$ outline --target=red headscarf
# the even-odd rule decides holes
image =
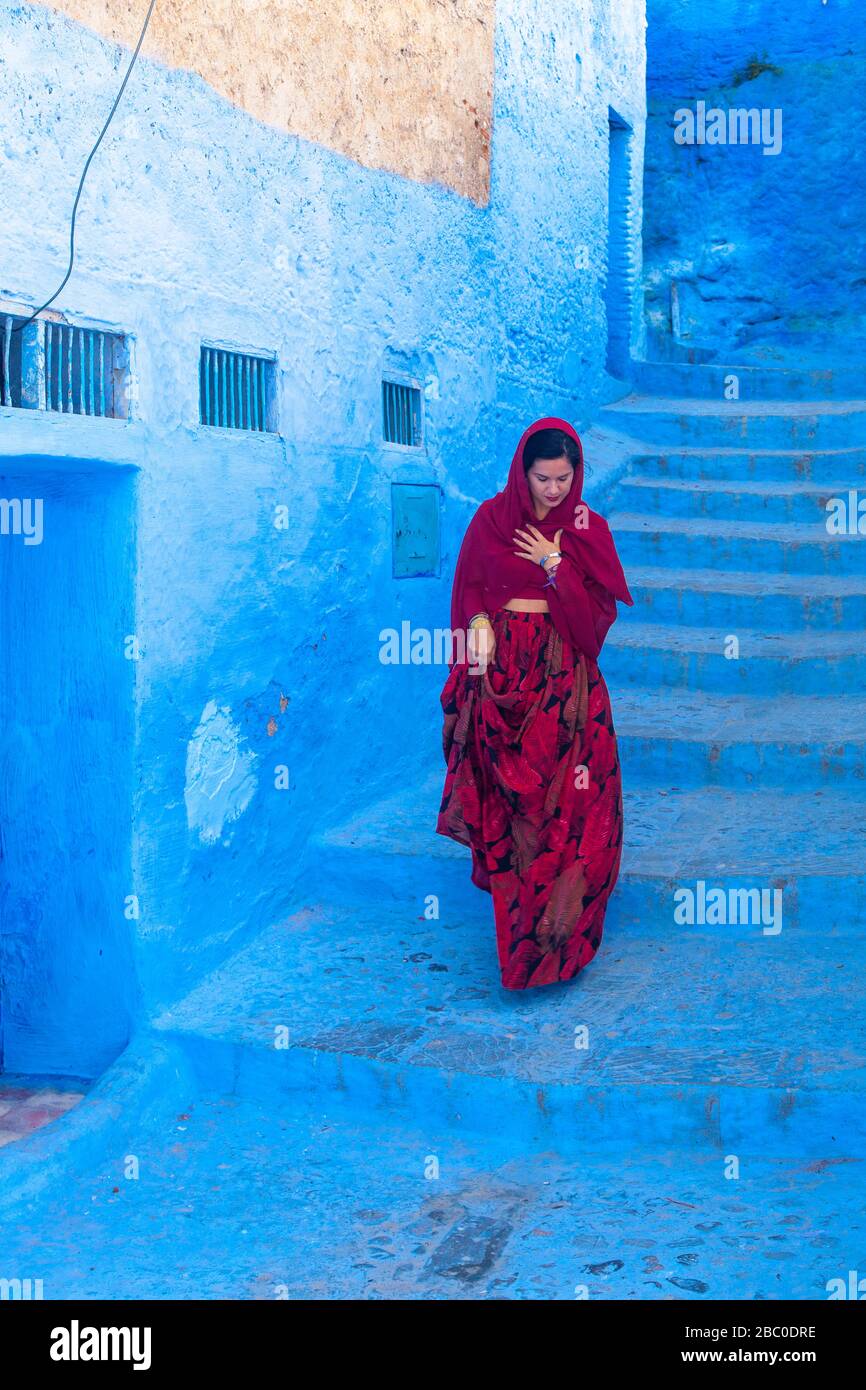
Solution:
[[[514,453],[505,489],[481,504],[468,526],[456,564],[452,593],[451,630],[465,629],[472,616],[484,610],[491,615],[511,598],[528,595],[537,588],[537,597],[547,599],[553,624],[562,637],[587,656],[595,659],[617,614],[616,600],[633,604],[607,522],[582,502],[583,450],[579,436],[565,420],[549,416],[535,421],[523,434]],[[535,513],[523,464],[524,447],[532,434],[545,429],[560,429],[576,443],[580,456],[568,495],[539,521]],[[515,532],[530,525],[552,541],[559,528],[563,528],[559,548],[562,553],[554,587],[538,564],[515,554]]]

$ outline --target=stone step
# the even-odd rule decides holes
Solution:
[[[635,687],[664,689],[681,688],[731,695],[842,695],[861,689],[863,664],[862,633],[855,631],[768,633],[750,629],[731,630],[665,625],[642,621],[629,610],[620,610],[620,618],[607,636],[600,663],[611,691]],[[739,642],[739,656],[725,656],[731,636]]]
[[[798,368],[771,366],[707,364],[699,365],[684,362],[644,361],[633,363],[632,381],[643,394],[667,397],[684,398],[695,397],[707,400],[724,401],[726,392],[731,389],[731,377],[736,376],[740,401],[805,401],[866,399],[866,365],[838,366],[823,368]]]
[[[505,1123],[497,1134],[474,1136],[464,1122],[434,1129],[425,1115],[393,1121],[386,1115],[350,1116],[320,1104],[290,1104],[279,1091],[247,1098],[232,1090],[219,1096],[208,1080],[178,1089],[173,1114],[159,1121],[137,1114],[127,1151],[143,1157],[137,1182],[124,1182],[116,1138],[88,1163],[67,1169],[63,1190],[19,1207],[3,1230],[5,1272],[38,1270],[46,1299],[61,1300],[453,1300],[696,1299],[826,1299],[833,1279],[846,1278],[866,1229],[863,1163],[829,1154],[810,1159],[749,1157],[739,1174],[734,1203],[718,1144],[693,1153],[629,1151],[562,1156],[552,1148],[537,1101],[530,1102],[539,1130],[530,1143],[514,1139]],[[711,1112],[707,1132],[723,1130]]]
[[[789,524],[754,521],[750,523],[732,521],[644,515],[636,512],[614,511],[607,518],[627,574],[631,566],[662,565],[779,574],[866,576],[866,537],[859,535],[830,535],[822,523]]]
[[[783,481],[737,481],[721,479],[662,479],[651,474],[624,478],[620,484],[620,499],[625,510],[650,516],[672,516],[699,519],[820,525],[837,524],[840,501],[844,509],[842,525],[862,528],[859,533],[866,536],[866,479],[859,490],[846,479],[826,484]]]
[[[681,623],[691,626],[724,627],[727,632],[746,627],[762,631],[787,631],[793,629],[866,629],[866,576],[795,575],[629,565],[628,584],[635,602],[634,614],[651,623]]]
[[[802,790],[797,787],[744,789],[719,787],[678,790],[634,786],[627,768],[624,773],[625,837],[621,876],[608,910],[609,919],[625,932],[667,941],[674,922],[674,892],[702,881],[722,888],[727,896],[740,890],[780,888],[784,932],[804,938],[842,935],[866,939],[866,867],[862,847],[862,800],[844,790]],[[754,935],[757,928],[731,922],[723,930],[730,935]]]
[[[775,885],[782,887],[785,928],[803,935],[866,935],[866,872],[862,844],[863,799],[844,790],[705,788],[681,790],[637,786],[628,764],[623,769],[625,835],[621,876],[607,914],[630,935],[649,935],[666,941],[673,928],[673,886],[702,879],[733,889]],[[357,818],[316,837],[311,848],[310,873],[327,863],[329,898],[345,906],[364,901],[410,905],[422,921],[427,895],[434,895],[446,922],[490,922],[490,898],[469,883],[469,851],[434,831],[445,774],[409,780],[399,794],[368,807]],[[729,924],[727,934],[754,937],[755,926]],[[613,698],[614,720],[618,719],[619,697]]]
[[[810,937],[807,970],[795,932],[737,937],[716,929],[671,926],[667,940],[641,938],[613,922],[601,950],[580,981],[515,995],[499,986],[491,925],[466,920],[458,902],[446,902],[439,921],[428,921],[415,908],[369,901],[352,909],[312,905],[264,932],[156,1021],[156,1032],[187,1047],[192,1064],[213,1090],[248,1097],[286,1097],[332,1114],[349,1111],[400,1125],[420,1120],[431,1130],[459,1125],[476,1134],[506,1134],[514,1147],[543,1140],[562,1155],[640,1148],[644,1152],[707,1152],[809,1157],[866,1155],[866,1025],[862,999],[866,976],[866,940]]]
[[[614,693],[615,719],[622,763],[632,786],[652,786],[675,790],[715,786],[730,789],[796,788],[802,790],[836,787],[853,795],[866,795],[866,698],[855,696],[797,696],[780,698],[732,696],[654,689],[624,689]]]
[[[772,481],[801,482],[812,481],[820,486],[843,477],[852,488],[861,485],[866,475],[866,448],[856,446],[847,448],[818,451],[783,449],[745,450],[737,448],[690,447],[639,451],[634,454],[634,465],[640,475],[689,480],[694,479],[752,482]]]
[[[771,401],[706,402],[699,399],[633,395],[600,409],[598,417],[599,424],[652,444],[662,444],[674,449],[686,445],[713,447],[726,446],[748,451],[755,449],[800,449],[814,451],[862,445],[866,439],[866,400],[787,402]]]

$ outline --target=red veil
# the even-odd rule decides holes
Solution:
[[[582,443],[573,428],[563,419],[545,416],[527,428],[516,447],[505,489],[481,504],[469,524],[458,557],[452,589],[451,628],[456,634],[480,610],[491,614],[512,598],[528,596],[537,589],[537,597],[547,599],[553,626],[574,649],[594,659],[598,656],[606,635],[617,615],[616,600],[633,605],[611,533],[605,520],[581,502],[584,472]],[[576,442],[580,456],[568,495],[539,521],[535,514],[523,466],[523,450],[531,435],[545,429],[560,429]],[[561,559],[554,584],[548,584],[542,568],[515,553],[514,533],[518,527],[525,529],[529,523],[550,540],[561,527]]]

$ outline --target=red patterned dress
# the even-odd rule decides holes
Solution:
[[[600,945],[606,906],[619,872],[623,832],[621,777],[609,695],[596,661],[573,648],[556,630],[549,614],[500,609],[491,615],[496,641],[493,659],[484,674],[471,674],[465,661],[453,664],[440,698],[444,714],[443,743],[447,771],[436,831],[472,848],[472,882],[492,893],[498,958],[503,986],[514,991],[570,979],[591,961]]]

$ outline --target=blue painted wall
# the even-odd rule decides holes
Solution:
[[[612,387],[605,371],[609,108],[627,122],[635,182],[626,250],[639,275],[640,175],[645,117],[643,0],[602,8],[585,0],[538,8],[524,0],[505,0],[498,6],[491,202],[480,208],[445,189],[377,171],[257,123],[189,75],[142,60],[114,126],[92,167],[80,211],[77,267],[55,309],[127,333],[132,353],[132,419],[115,423],[0,409],[0,449],[36,472],[68,459],[103,459],[105,470],[133,468],[138,482],[86,494],[115,498],[101,558],[78,557],[79,571],[96,563],[114,604],[129,604],[139,656],[109,679],[112,718],[128,730],[116,740],[115,801],[95,840],[118,838],[109,897],[137,899],[138,917],[112,921],[116,1013],[105,1031],[120,1046],[125,1026],[177,997],[256,928],[279,920],[291,904],[328,898],[331,866],[304,856],[310,835],[441,761],[439,693],[444,666],[382,665],[379,633],[408,619],[415,629],[447,626],[451,575],[459,542],[475,504],[502,485],[516,440],[532,417],[559,413],[583,426]],[[41,6],[0,7],[0,81],[9,95],[0,114],[0,180],[9,204],[3,227],[3,297],[18,306],[38,304],[59,282],[74,186],[123,68],[112,45]],[[278,435],[256,436],[199,426],[197,364],[201,339],[278,354]],[[442,553],[432,578],[393,579],[391,484],[436,483],[442,494]],[[382,444],[380,409],[383,370],[411,376],[425,395],[425,449],[415,454]],[[18,805],[29,808],[24,854],[38,859],[40,827],[58,816],[57,792],[26,761]],[[101,1062],[81,1018],[38,1055],[55,1070],[80,1072]],[[13,1018],[28,978],[48,970],[33,936],[5,983],[4,1012]],[[80,636],[80,656],[94,658],[109,637],[102,625]],[[69,911],[64,950],[76,958],[82,922]],[[68,857],[62,867],[72,902],[81,865]],[[627,308],[634,344],[641,342],[638,299]],[[17,881],[14,900],[23,914],[29,887]],[[101,989],[101,976],[88,969],[81,987]],[[43,679],[36,650],[28,691]]]
[[[654,335],[671,335],[671,281],[677,284],[682,339],[716,350],[766,345],[774,356],[818,361],[858,352],[866,341],[866,108],[863,77],[866,60],[866,24],[861,0],[792,0],[779,6],[756,0],[648,0],[648,116],[645,179],[645,289],[649,325]],[[676,112],[703,99],[710,108],[781,109],[782,149],[769,157],[756,145],[678,145],[674,138]]]

